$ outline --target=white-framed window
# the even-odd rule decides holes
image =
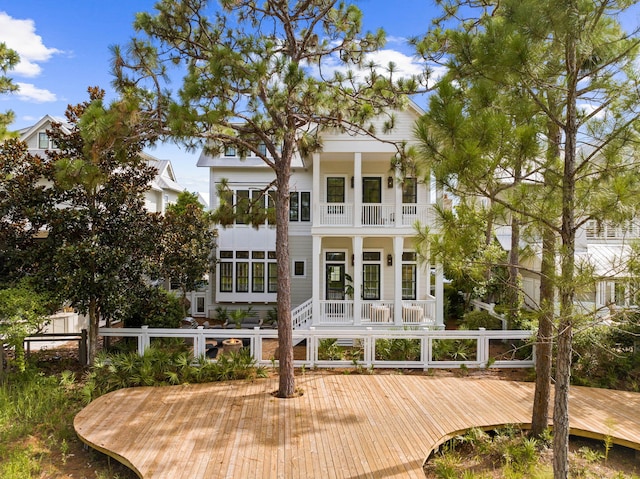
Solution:
[[[39,132],[38,135],[38,148],[41,149],[48,149],[50,144],[48,135],[44,132]]]
[[[224,155],[224,156],[229,157],[235,157],[236,155],[236,149],[234,146],[229,145],[225,146]]]

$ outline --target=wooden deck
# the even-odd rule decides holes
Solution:
[[[128,465],[142,478],[288,478],[424,478],[423,463],[432,450],[451,436],[474,426],[487,427],[505,424],[527,424],[530,420],[534,384],[486,379],[391,375],[308,375],[297,378],[297,385],[305,391],[302,397],[288,400],[276,399],[270,393],[277,388],[277,380],[268,379],[251,382],[231,382],[157,388],[139,388],[119,390],[97,399],[75,417],[75,428],[82,441]],[[571,428],[574,433],[599,438],[610,436],[616,442],[640,450],[640,394],[578,387],[573,387],[571,398]]]

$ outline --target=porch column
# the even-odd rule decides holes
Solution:
[[[320,318],[321,281],[321,277],[323,277],[321,256],[322,238],[314,235],[312,238],[312,324],[316,324],[320,322],[321,316]]]
[[[441,263],[436,263],[435,286],[436,308],[436,319],[435,317],[436,326],[444,327],[443,306],[444,301],[443,290],[443,281],[444,277],[443,272],[443,267]]]
[[[402,254],[404,246],[404,237],[396,235],[393,240],[393,251],[394,291],[394,324],[401,327],[403,323],[402,312]]]
[[[321,225],[321,217],[319,203],[320,205],[320,193],[321,189],[320,180],[320,154],[315,152],[312,156],[313,161],[312,168],[313,168],[312,175],[312,225]]]
[[[399,177],[399,172],[398,168],[393,169],[394,179],[395,196],[394,215],[394,226],[399,227],[403,226],[402,205],[402,193],[403,189]]]
[[[353,192],[354,198],[353,204],[354,226],[359,228],[362,224],[362,157],[360,152],[356,152],[354,155],[354,166],[353,170],[354,180],[354,187]]]
[[[354,292],[353,299],[353,305],[354,325],[360,325],[362,318],[362,282],[363,268],[362,263],[363,241],[363,236],[354,236],[352,239],[352,250],[354,255],[353,278],[353,288]]]
[[[436,263],[435,270],[436,268],[435,277],[435,291],[436,305],[435,312],[436,316],[435,320],[436,326],[444,327],[443,307],[444,305],[443,282],[444,277],[443,270],[443,265],[440,263]],[[436,187],[436,202],[443,208],[443,192],[441,187]]]

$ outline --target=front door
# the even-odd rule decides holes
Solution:
[[[345,264],[326,264],[326,300],[345,300]]]

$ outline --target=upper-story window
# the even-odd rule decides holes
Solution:
[[[267,149],[265,144],[264,143],[260,143],[258,146],[258,150],[259,154],[266,156],[267,154]]]
[[[48,135],[44,132],[39,132],[38,137],[38,148],[41,149],[48,149],[49,147],[49,139]]]
[[[402,185],[402,203],[417,203],[417,183],[415,178],[405,178]]]
[[[327,177],[327,203],[345,203],[345,177]]]
[[[236,148],[233,146],[227,145],[226,147],[225,145],[224,155],[228,157],[235,157],[236,155]]]
[[[297,221],[306,222],[310,222],[311,210],[311,192],[290,192],[290,221],[297,222]]]

